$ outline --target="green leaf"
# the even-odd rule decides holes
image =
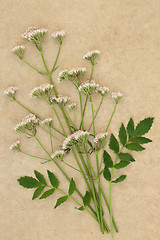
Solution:
[[[70,184],[68,194],[71,195],[72,195],[75,190],[76,186],[75,181],[74,182],[73,177],[70,182]]]
[[[136,160],[128,153],[119,153],[118,156],[121,161],[124,161],[127,162],[125,161],[129,162],[133,162]]]
[[[129,138],[133,138],[132,137],[134,133],[134,123],[132,118],[130,118],[130,119],[127,126],[127,130]]]
[[[113,134],[111,134],[109,146],[111,150],[112,150],[116,153],[120,152],[119,151],[119,145],[117,140]]]
[[[135,138],[131,138],[130,141],[136,143],[140,144],[144,144],[147,143],[152,142],[152,140],[148,138],[142,137],[133,137]]]
[[[127,139],[127,135],[126,130],[123,123],[122,124],[120,128],[119,135],[120,142],[124,145],[126,144]]]
[[[35,170],[34,169],[34,173],[36,177],[40,182],[46,186],[47,184],[43,175],[39,172]]]
[[[86,193],[84,197],[83,198],[83,202],[84,206],[88,206],[90,204],[91,200],[91,193],[87,191],[86,192]]]
[[[60,197],[59,200],[58,198],[56,204],[54,208],[55,209],[56,208],[63,203],[67,201],[68,197],[69,196],[62,196],[64,197]]]
[[[124,181],[126,177],[126,175],[121,175],[120,177],[113,181],[112,182],[112,183],[116,183]]]
[[[48,197],[54,193],[55,189],[56,188],[51,188],[53,189],[48,190],[45,192],[43,194],[39,199],[44,199]]]
[[[104,150],[103,157],[103,159],[105,167],[112,168],[113,166],[113,162],[111,156],[108,154],[109,153]]]
[[[106,180],[109,181],[111,180],[111,174],[108,168],[106,166],[103,171],[103,175]]]
[[[120,169],[125,167],[130,164],[130,162],[124,161],[120,161],[119,163],[114,165],[115,170],[116,169]]]
[[[35,188],[41,186],[42,184],[35,179],[35,178],[27,176],[23,177],[22,177],[16,180],[20,183],[19,184],[25,188]]]
[[[50,182],[53,187],[58,188],[59,184],[59,182],[55,175],[53,173],[48,170],[47,171]]]
[[[149,118],[151,117],[147,118],[139,122],[139,123],[136,127],[135,131],[134,132],[134,136],[141,136],[147,133],[150,129],[152,125],[154,118]]]
[[[130,150],[139,151],[141,151],[145,149],[145,148],[140,145],[136,143],[129,143],[131,144],[127,144],[125,147]]]
[[[94,147],[93,147],[91,142],[88,140],[87,141],[90,146],[93,151],[94,149]]]
[[[75,209],[78,210],[83,211],[84,209],[84,207],[82,206],[78,208],[76,206]]]
[[[38,196],[39,198],[39,196],[42,192],[45,187],[46,186],[42,186],[38,187],[35,191],[33,195],[32,200],[36,199]]]

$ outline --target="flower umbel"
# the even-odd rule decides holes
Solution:
[[[115,101],[117,104],[122,97],[124,95],[122,93],[118,91],[119,92],[113,92],[112,95],[112,99],[115,100]]]
[[[109,132],[104,132],[106,133],[101,133],[97,134],[93,140],[94,143],[96,143],[96,149],[98,149],[98,150],[102,148],[100,147],[103,147],[106,141],[106,140],[108,133]]]
[[[14,101],[15,99],[15,94],[18,89],[19,88],[15,87],[12,86],[8,88],[4,91],[4,94],[8,96],[9,97],[11,97]]]
[[[63,150],[59,150],[55,152],[51,155],[52,160],[53,159],[61,160],[62,161],[65,154],[65,151]]]
[[[34,98],[39,97],[44,97],[49,98],[50,96],[50,94],[54,87],[55,86],[50,84],[46,83],[48,84],[44,84],[39,87],[34,88],[31,92],[31,95],[30,96]]]
[[[84,94],[93,95],[91,94],[98,92],[96,91],[99,87],[99,84],[98,84],[93,81],[89,81],[91,82],[87,82],[83,83],[78,87],[79,91],[86,93]]]
[[[69,77],[74,77],[83,76],[86,72],[86,68],[82,67],[76,67],[78,68],[73,68],[69,71],[68,72]]]
[[[12,144],[9,148],[11,150],[21,151],[20,150],[20,141],[18,140]]]
[[[59,31],[58,31],[52,34],[51,36],[55,39],[57,39],[59,43],[62,43],[62,40],[65,35],[65,31],[63,30]]]
[[[75,111],[77,108],[77,104],[75,103],[70,103],[72,104],[68,105],[67,109],[68,107],[68,110],[73,111]]]
[[[83,58],[89,60],[93,65],[95,62],[95,61],[99,55],[100,53],[100,51],[98,50],[94,50],[87,53],[87,54],[83,56]]]
[[[70,100],[70,97],[66,96],[58,95],[58,97],[54,96],[51,98],[50,99],[51,102],[54,103],[58,103],[56,104],[60,103],[64,105]]]
[[[68,80],[68,71],[66,69],[64,70],[59,73],[58,82],[65,81],[63,80]]]
[[[14,47],[11,51],[15,54],[18,55],[20,59],[23,59],[23,55],[25,48],[25,46],[18,46]]]
[[[50,127],[53,121],[53,119],[52,118],[48,118],[40,122],[44,125]]]
[[[33,131],[34,131],[36,127],[39,123],[39,119],[34,115],[32,114],[27,115],[24,119],[23,117],[22,121],[18,124],[17,125],[15,128],[15,131],[24,133],[26,130]]]
[[[102,95],[100,96],[104,96],[109,92],[109,88],[101,86],[98,88],[97,87],[97,92],[98,92]]]

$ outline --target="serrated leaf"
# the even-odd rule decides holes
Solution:
[[[130,143],[125,146],[127,149],[137,151],[141,151],[145,149],[145,148],[140,145],[136,143]]]
[[[48,190],[45,192],[43,194],[39,199],[45,199],[54,193],[55,189],[56,188],[51,188],[53,189]]]
[[[83,202],[84,206],[88,206],[90,204],[91,200],[91,193],[87,191],[86,192],[86,193],[84,197],[83,198]]]
[[[33,200],[40,196],[40,195],[45,187],[46,186],[41,186],[37,188],[34,193],[32,199]]]
[[[63,203],[67,201],[68,197],[69,196],[62,196],[64,197],[60,197],[59,200],[58,198],[56,204],[54,208],[54,209],[61,205]]]
[[[82,206],[78,208],[76,206],[75,209],[78,210],[83,211],[84,209],[84,207]]]
[[[132,118],[130,118],[130,119],[127,126],[127,131],[129,138],[133,138],[132,137],[134,133],[134,123]]]
[[[36,177],[42,184],[47,185],[47,184],[43,175],[39,172],[35,170],[34,169],[34,173]]]
[[[41,186],[42,184],[35,179],[35,178],[27,176],[23,177],[22,177],[16,180],[20,183],[19,184],[25,188],[35,188]]]
[[[134,136],[141,136],[147,133],[151,127],[153,122],[154,118],[150,118],[150,117],[145,119],[141,121],[140,121],[136,127],[135,131],[134,132]]]
[[[122,124],[120,128],[119,135],[120,142],[123,144],[121,145],[125,145],[127,140],[127,135],[126,130],[123,123]]]
[[[118,156],[121,161],[124,161],[127,162],[125,161],[129,162],[133,162],[136,160],[128,153],[119,153]]]
[[[70,182],[70,184],[68,194],[71,195],[72,195],[75,190],[76,186],[75,181],[74,182],[73,177]]]
[[[108,154],[109,153],[104,150],[103,156],[103,160],[105,167],[109,168],[113,167],[113,162],[111,156]]]
[[[111,174],[108,168],[106,166],[103,171],[103,175],[106,180],[109,181],[111,180]]]
[[[142,137],[133,137],[135,138],[131,138],[130,141],[131,142],[138,143],[139,144],[143,144],[147,143],[152,142],[152,140],[148,138]]]
[[[120,161],[119,163],[114,165],[115,170],[116,169],[120,169],[125,167],[130,164],[130,162],[124,161]]]
[[[55,175],[53,173],[48,170],[47,171],[50,182],[53,187],[58,188],[59,184],[59,182]]]
[[[116,153],[120,152],[119,151],[119,144],[117,140],[113,134],[111,134],[109,146],[111,150],[112,150]]]
[[[116,183],[124,181],[126,177],[126,175],[121,175],[120,177],[113,181],[112,182],[112,183]]]

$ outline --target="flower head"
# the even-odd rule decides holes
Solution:
[[[108,93],[109,89],[109,88],[101,86],[98,88],[97,87],[97,92],[98,92],[102,95],[100,96],[104,96]]]
[[[73,111],[75,111],[77,108],[77,104],[75,103],[70,103],[72,104],[68,105],[67,109],[68,107],[68,110]]]
[[[117,104],[122,97],[124,95],[122,93],[118,91],[119,92],[113,92],[112,95],[112,99],[115,100],[115,101]]]
[[[95,91],[99,88],[99,84],[98,84],[93,81],[89,81],[91,82],[87,82],[83,83],[78,87],[79,91],[86,93],[84,94],[92,95],[94,93],[98,91]]]
[[[62,43],[62,40],[65,35],[65,31],[63,30],[55,32],[51,35],[54,39],[56,39],[60,42],[58,43]]]
[[[82,67],[76,67],[78,68],[73,68],[69,71],[68,72],[69,77],[78,77],[79,75],[83,76],[85,73],[86,72],[86,68]]]
[[[15,98],[15,94],[18,89],[19,88],[15,87],[12,86],[8,88],[4,91],[4,94],[10,97],[14,100]]]
[[[52,160],[53,159],[57,159],[62,161],[65,154],[65,151],[63,150],[59,150],[55,152],[51,155]]]
[[[97,134],[93,140],[93,141],[96,145],[96,149],[99,150],[103,147],[106,141],[106,140],[108,133],[109,132],[104,132],[106,133],[101,133]]]
[[[51,92],[54,87],[55,86],[48,83],[46,84],[44,84],[39,87],[34,88],[31,92],[31,97],[35,98],[36,97],[41,97],[46,96],[44,97],[49,97],[49,96]]]
[[[40,122],[42,123],[42,124],[47,126],[50,127],[53,121],[53,119],[52,118],[48,118]]]
[[[18,46],[14,47],[11,51],[15,54],[18,55],[20,59],[23,59],[23,55],[25,48],[25,46]]]
[[[65,81],[63,80],[68,80],[68,71],[66,69],[64,70],[59,73],[58,82]]]
[[[50,101],[53,102],[58,103],[56,104],[60,103],[64,105],[70,100],[70,97],[66,96],[58,95],[58,97],[54,96],[50,98]]]
[[[93,64],[94,64],[97,57],[99,56],[100,52],[99,50],[94,50],[87,53],[87,54],[83,56],[83,58],[88,60]]]
[[[34,128],[39,124],[39,120],[35,115],[31,114],[28,115],[24,118],[22,118],[22,121],[18,124],[17,125],[15,128],[15,131],[20,132],[25,132],[27,130],[31,131],[36,129]]]
[[[11,150],[15,150],[20,151],[20,141],[18,140],[12,144],[9,148]]]

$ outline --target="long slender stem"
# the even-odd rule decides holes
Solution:
[[[62,45],[62,43],[59,43],[59,47],[57,55],[55,62],[51,71],[51,75],[55,69],[59,56]]]
[[[107,126],[105,131],[106,133],[110,125],[115,112],[116,111],[117,103],[116,103],[113,111]]]
[[[73,126],[75,129],[76,131],[77,129],[77,127],[70,117],[65,107],[64,108],[65,113],[68,118],[70,122]]]
[[[25,60],[23,59],[21,60],[33,69],[40,73],[40,74],[45,75],[47,74],[42,72],[41,71],[34,67]]]
[[[52,155],[53,153],[53,145],[51,132],[51,128],[49,127],[50,137],[51,147]]]
[[[57,118],[60,125],[65,136],[66,136],[66,133],[64,129],[60,119],[57,112],[54,107],[53,104],[51,106]]]

